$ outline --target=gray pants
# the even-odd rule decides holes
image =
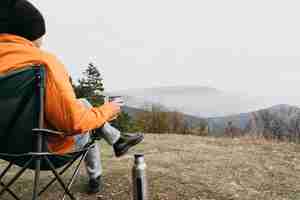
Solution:
[[[100,147],[99,149],[100,144],[96,144],[94,148],[90,149],[86,157],[85,162],[87,173],[90,179],[96,178],[100,175],[102,175],[102,166],[101,162]],[[102,134],[100,135],[108,144],[113,145],[120,137],[120,131],[119,131],[113,127],[108,123],[105,123],[102,129]],[[81,134],[83,135],[79,135],[75,136],[76,146],[75,148],[78,149],[82,148],[89,142],[90,138],[90,134]],[[80,102],[84,104],[87,108],[91,108],[93,106],[85,99],[80,99]]]

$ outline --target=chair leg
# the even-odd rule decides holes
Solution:
[[[17,200],[21,200],[13,191],[8,188],[7,191],[9,194]],[[0,185],[3,187],[7,186],[2,182],[0,182]]]
[[[57,179],[56,177],[52,179],[39,193],[38,196],[40,196],[54,183]],[[73,159],[67,166],[65,166],[59,173],[59,175],[63,175],[74,163],[78,158]]]
[[[33,159],[31,158],[24,166],[11,180],[10,182],[9,180],[9,183],[3,187],[3,188],[0,192],[0,197],[4,194],[5,190],[6,192],[10,186],[21,176],[28,167],[30,163],[31,163]]]
[[[35,175],[34,182],[33,193],[32,200],[37,200],[38,198],[38,192],[40,179],[40,175],[41,159],[39,158],[38,157],[35,161]]]
[[[0,176],[0,182],[2,179],[9,170],[13,165],[13,162],[10,162],[8,166],[4,169]]]
[[[86,158],[88,151],[86,151],[81,157],[81,158],[71,178],[68,184],[67,188],[70,190],[72,186],[72,185],[76,178],[77,178],[80,167],[84,159]],[[66,194],[66,193],[65,191],[62,199],[63,200],[65,200]]]
[[[8,166],[3,170],[0,176],[0,185],[3,187],[7,186],[1,181],[2,179],[13,165],[13,162],[10,162]],[[7,189],[6,191],[13,197],[17,200],[21,200],[20,199],[13,191],[8,188]]]
[[[44,158],[49,166],[51,170],[57,179],[60,184],[63,188],[68,196],[73,200],[77,200],[76,199],[70,191],[66,186],[62,180],[60,176],[51,162],[46,155],[45,157],[44,155]]]

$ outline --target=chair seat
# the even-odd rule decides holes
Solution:
[[[0,191],[0,198],[6,191],[17,200],[21,200],[10,188],[27,169],[35,170],[32,200],[37,200],[39,196],[43,194],[54,182],[58,181],[64,191],[64,194],[68,195],[72,200],[77,200],[70,191],[71,186],[78,174],[82,162],[85,158],[90,148],[92,148],[94,140],[84,148],[79,151],[61,154],[48,153],[46,137],[42,135],[45,133],[49,134],[60,134],[56,131],[49,131],[43,128],[44,122],[45,78],[46,72],[44,66],[29,66],[29,67],[0,76],[0,141],[0,159],[5,160],[9,162],[8,166],[0,173],[0,185],[2,188]],[[39,190],[40,184],[40,170],[47,171],[52,171],[54,178],[41,190]],[[22,168],[6,183],[1,180],[6,175],[14,164]],[[74,164],[76,165],[70,182],[66,185],[61,177]],[[57,168],[62,168],[58,173]],[[75,164],[76,160],[80,160],[79,162]]]

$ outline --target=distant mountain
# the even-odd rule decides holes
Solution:
[[[111,93],[108,95],[123,95],[128,112],[134,115],[142,109],[144,109],[148,106],[154,104],[163,106],[166,110],[173,111],[175,110],[186,114],[185,118],[192,126],[196,126],[200,123],[206,122],[209,133],[213,135],[218,135],[231,134],[235,135],[246,134],[260,134],[279,135],[277,136],[300,134],[300,107],[283,104],[276,105],[265,109],[260,109],[266,107],[262,99],[252,98],[246,95],[229,94],[213,88],[208,87],[188,86],[178,86],[176,87],[165,87],[127,90]]]
[[[209,132],[212,134],[217,135],[232,134],[236,135],[245,134],[260,134],[276,136],[291,136],[296,134],[300,134],[300,109],[299,107],[282,104],[263,109],[252,112],[229,116],[223,117],[209,118],[208,121]]]
[[[279,137],[288,136],[300,136],[300,109],[299,107],[282,104],[280,105],[272,106],[272,107],[251,112],[234,115],[227,116],[223,117],[203,118],[196,117],[191,115],[184,115],[184,120],[188,123],[189,127],[198,127],[200,123],[202,124],[206,124],[209,135],[219,136],[230,135],[234,136],[247,135],[254,135],[275,136]],[[139,112],[143,112],[145,110],[124,106],[123,111],[127,112],[130,116],[134,118]]]
[[[111,95],[120,95],[124,96],[124,99],[127,106],[137,108],[143,108],[148,105],[155,104],[159,104],[170,110],[177,110],[186,114],[205,118],[208,117],[224,116],[246,112],[259,108],[263,106],[258,99],[252,98],[245,95],[240,95],[223,92],[214,88],[197,86],[175,86],[173,87],[164,87],[140,89],[134,89],[112,92]]]
[[[205,121],[206,119],[201,118],[190,115],[184,114],[183,117],[186,122],[187,122],[190,127],[194,127],[199,125],[199,123]],[[123,111],[129,114],[129,116],[133,117],[134,119],[136,116],[139,112],[143,112],[145,110],[141,109],[135,108],[127,106],[123,106],[125,107],[122,107],[122,111]]]

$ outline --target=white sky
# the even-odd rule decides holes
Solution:
[[[99,65],[104,77],[104,83],[107,90],[114,90],[171,85],[189,85],[210,86],[221,90],[246,93],[252,95],[295,97],[300,96],[298,90],[300,83],[300,22],[299,1],[293,0],[167,0],[128,0],[92,1],[32,0],[42,11],[47,19],[48,31],[45,48],[58,55],[70,71],[73,77],[78,77],[84,66],[91,61]]]

